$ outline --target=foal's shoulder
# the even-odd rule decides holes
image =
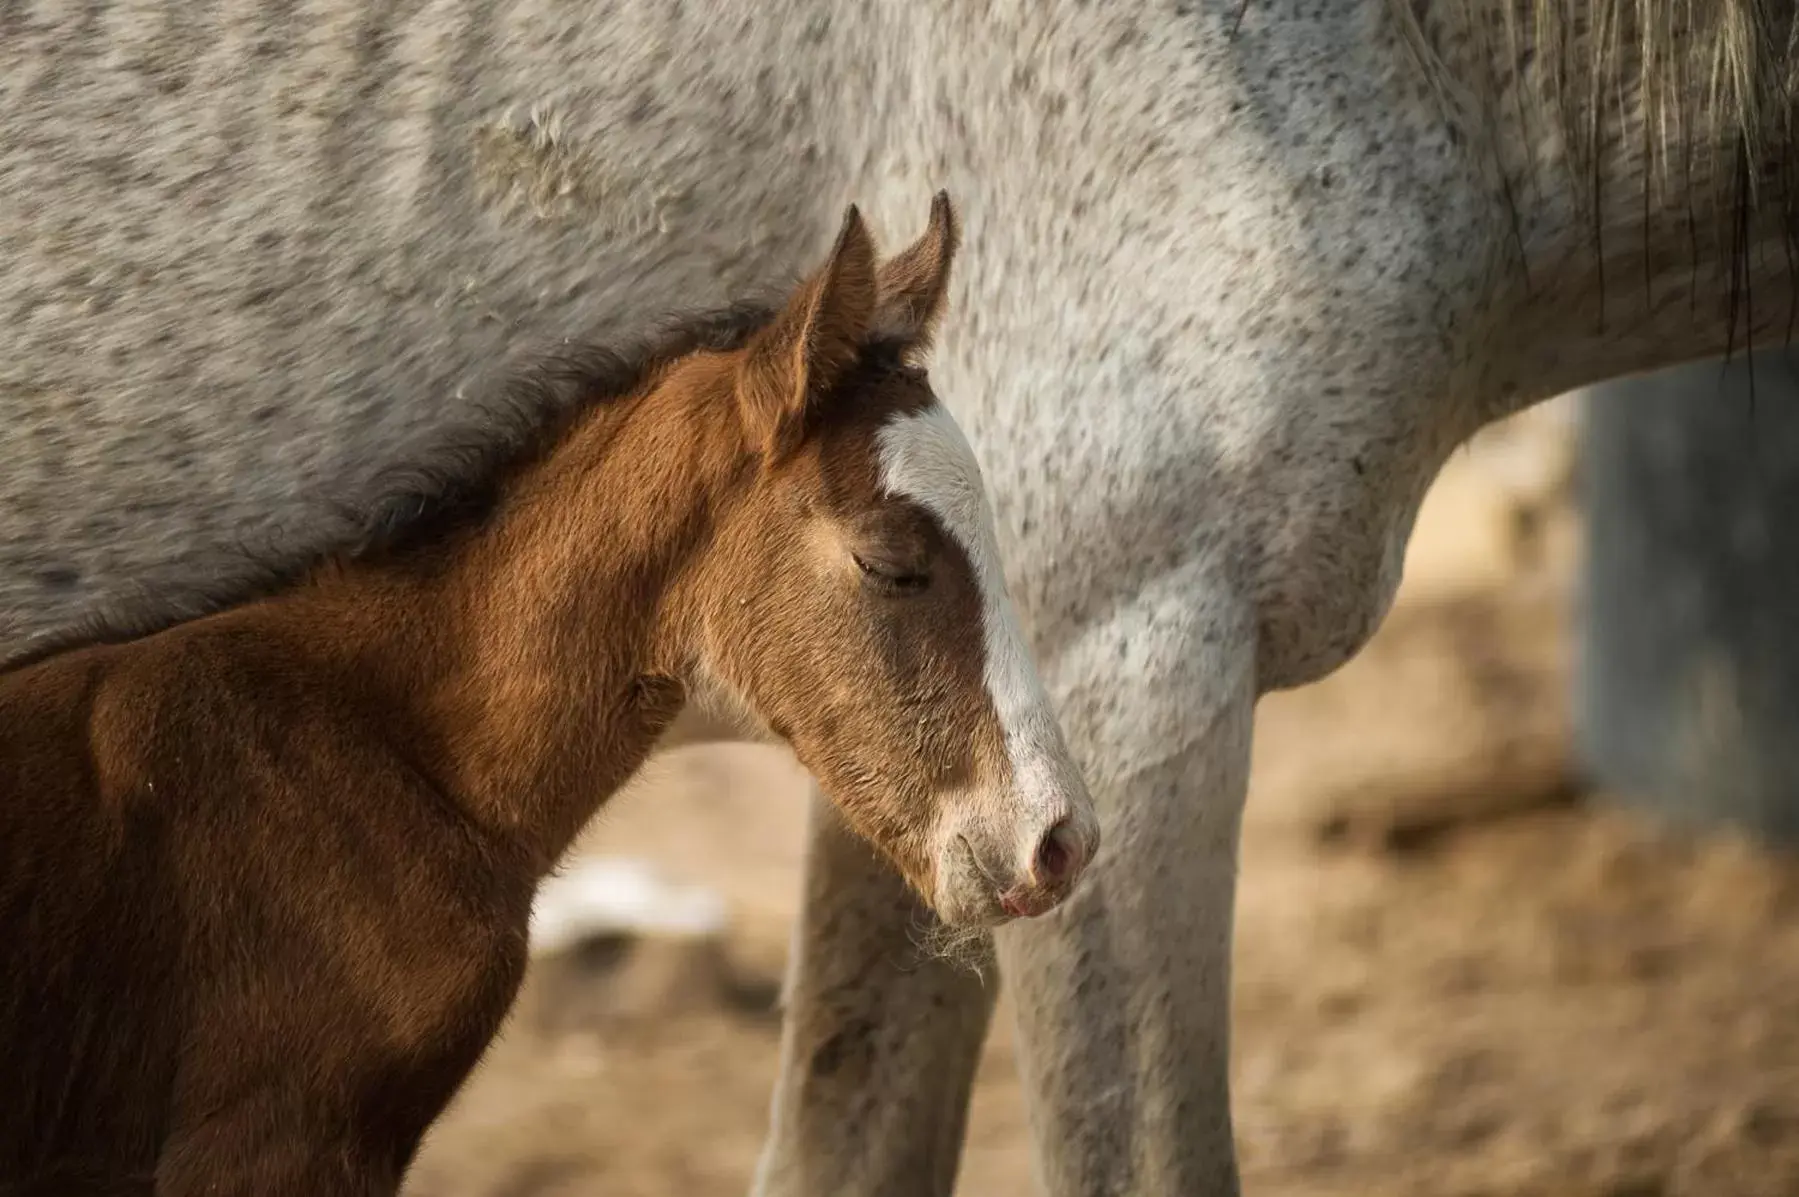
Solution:
[[[0,753],[10,734],[26,740],[44,738],[59,727],[70,727],[82,721],[113,664],[109,646],[94,646],[69,651],[0,673]]]

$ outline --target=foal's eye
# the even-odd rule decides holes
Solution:
[[[928,588],[930,579],[928,574],[909,570],[877,562],[852,554],[854,560],[861,572],[866,583],[881,593],[902,596],[917,594]]]

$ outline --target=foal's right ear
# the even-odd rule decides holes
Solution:
[[[877,276],[878,301],[873,327],[875,337],[899,343],[912,355],[929,349],[932,337],[946,305],[950,272],[960,241],[958,221],[946,191],[939,191],[933,199],[929,224],[922,237],[879,268]]]
[[[751,340],[735,386],[748,440],[771,460],[778,460],[800,443],[813,405],[840,381],[857,360],[868,333],[876,306],[875,245],[858,209],[851,204],[830,255],[823,267],[796,291],[777,317]]]

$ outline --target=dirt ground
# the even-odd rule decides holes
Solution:
[[[1625,815],[1578,787],[1567,758],[1567,679],[1575,520],[1561,509],[1533,519],[1472,455],[1460,456],[1426,504],[1397,610],[1363,656],[1322,685],[1264,700],[1244,851],[1236,955],[1235,1110],[1247,1192],[1258,1197],[1782,1197],[1799,1193],[1799,865],[1716,835],[1698,839]],[[713,887],[727,902],[728,931],[710,938],[616,938],[540,960],[505,1036],[428,1143],[407,1189],[415,1197],[719,1197],[744,1194],[764,1130],[779,1033],[773,1003],[797,893],[803,804],[797,767],[771,749],[681,753],[606,814],[584,851],[647,858],[678,880]],[[959,1193],[1007,1197],[1035,1192],[1004,991],[978,1084]]]

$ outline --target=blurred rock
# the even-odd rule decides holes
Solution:
[[[541,885],[534,905],[531,932],[532,955],[552,955],[584,940],[606,935],[660,935],[686,938],[719,936],[727,925],[724,899],[712,890],[670,882],[647,861],[630,858],[585,857],[572,860]]]
[[[744,976],[732,962],[727,944],[728,918],[723,897],[708,889],[671,883],[646,861],[617,857],[577,859],[543,885],[534,908],[531,970],[513,1017],[516,1026],[538,1034],[561,1035],[624,1023],[722,1012],[772,1017],[777,985],[771,980]]]

